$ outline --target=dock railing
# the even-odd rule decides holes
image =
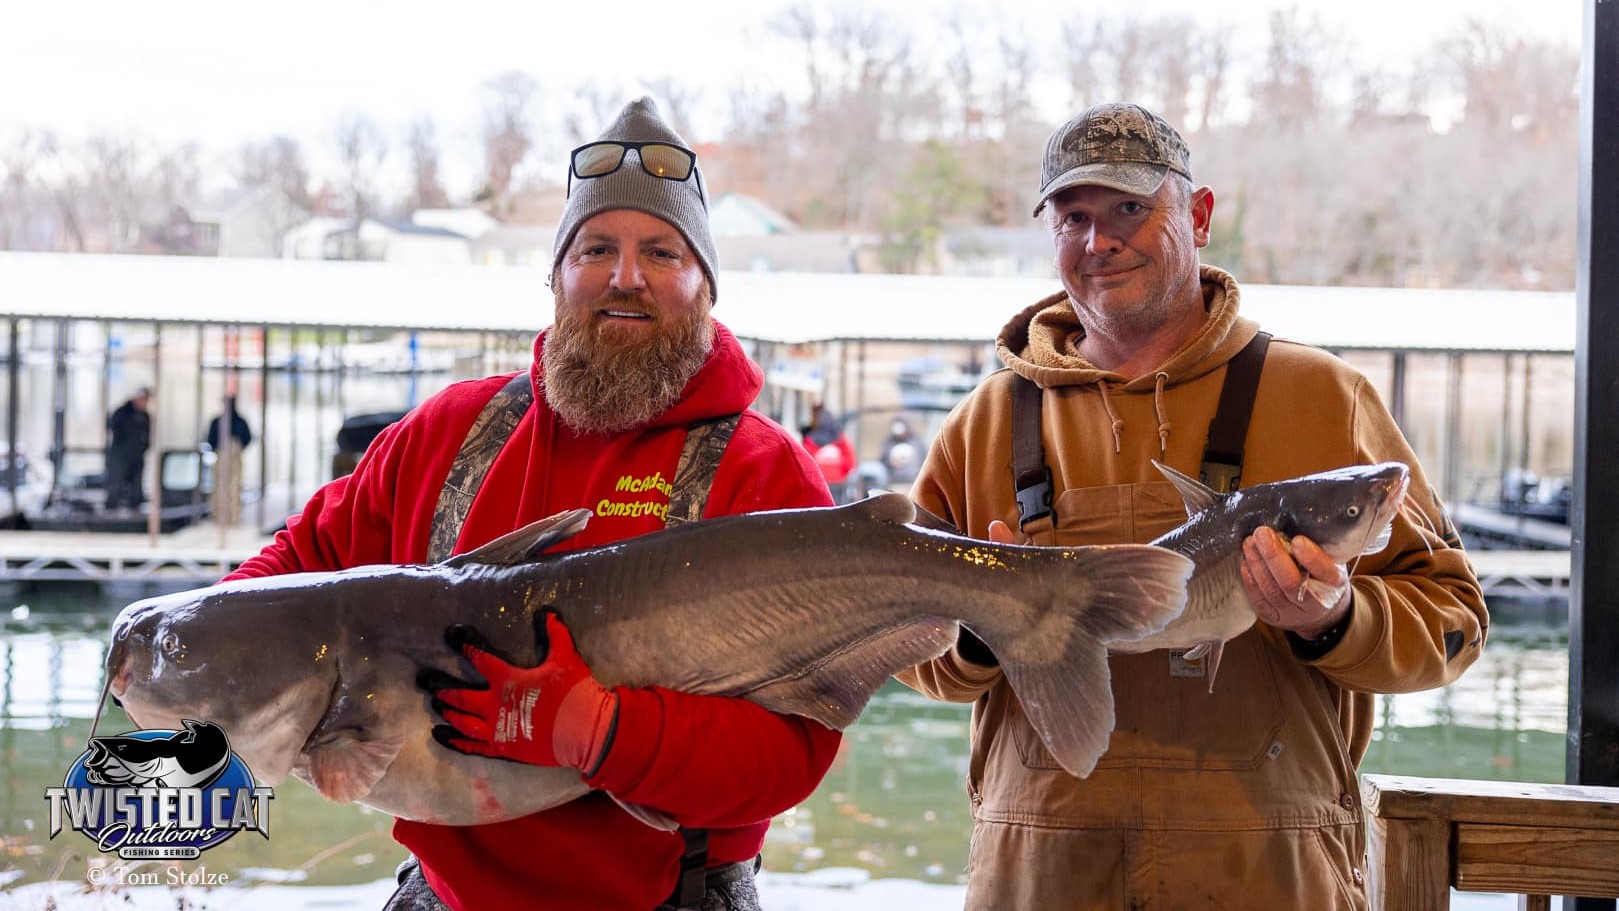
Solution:
[[[1550,911],[1550,896],[1619,897],[1619,788],[1474,780],[1440,779],[1368,774],[1362,776],[1362,792],[1370,824],[1368,868],[1371,911],[1441,911],[1450,907],[1450,890],[1520,894],[1520,908]]]

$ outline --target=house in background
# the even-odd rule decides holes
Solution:
[[[308,219],[310,214],[276,187],[262,185],[257,187],[233,190],[190,205],[179,206],[171,214],[169,221],[152,234],[152,243],[164,252],[173,254],[232,257],[277,258],[281,256],[283,235],[292,227]]]
[[[335,236],[342,255],[334,258],[425,264],[464,265],[472,262],[467,238],[447,228],[420,225],[413,222],[384,220],[367,218],[361,221],[356,230],[341,232]]]
[[[453,232],[465,238],[474,239],[501,227],[501,222],[480,209],[472,207],[452,208],[417,209],[411,213],[410,222],[420,226],[442,228]]]
[[[1050,231],[1042,227],[1028,227],[975,226],[948,231],[939,240],[936,259],[938,273],[945,274],[1003,277],[1051,277],[1055,275],[1054,255]]]
[[[327,238],[353,225],[351,219],[326,216],[314,216],[291,228],[282,237],[281,258],[303,260],[326,260]]]
[[[534,267],[549,271],[553,262],[553,244],[557,225],[553,224],[539,225],[505,225],[483,233],[469,240],[472,262],[481,265]]]
[[[761,200],[746,194],[727,192],[715,199],[710,210],[710,222],[721,269],[745,271],[838,272],[872,271],[876,262],[878,238],[844,231],[804,231],[792,220]]]
[[[349,219],[319,217],[310,219],[287,232],[283,240],[282,249],[284,258],[459,265],[472,263],[468,238],[449,229],[410,222],[367,218],[357,224]]]

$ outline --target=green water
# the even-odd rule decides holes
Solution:
[[[968,707],[934,703],[892,682],[879,692],[860,720],[847,731],[843,750],[822,785],[803,805],[776,820],[765,850],[765,865],[776,871],[805,871],[832,866],[860,867],[880,876],[949,883],[963,882],[970,822],[962,785],[967,763]],[[112,608],[85,591],[70,590],[0,597],[0,885],[51,880],[85,882],[87,865],[106,859],[85,836],[67,829],[51,839],[44,789],[62,785],[66,770],[84,750],[100,682],[100,669]],[[1462,680],[1445,690],[1382,698],[1380,725],[1362,771],[1422,776],[1561,782],[1566,684],[1566,633],[1554,623],[1496,624],[1484,655]],[[293,779],[275,788],[268,839],[246,831],[204,854],[201,862],[241,883],[262,880],[336,885],[371,881],[388,875],[403,853],[389,838],[390,817],[357,806],[332,804]],[[111,704],[97,731],[115,734],[135,727]]]

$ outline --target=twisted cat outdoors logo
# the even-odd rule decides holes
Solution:
[[[257,786],[244,761],[231,752],[225,730],[208,721],[183,720],[184,730],[137,730],[115,736],[91,738],[89,748],[69,768],[64,787],[46,789],[45,796],[50,805],[50,838],[56,837],[65,824],[93,839],[102,853],[116,852],[121,859],[193,859],[242,830],[255,830],[268,839],[269,805],[274,790]]]

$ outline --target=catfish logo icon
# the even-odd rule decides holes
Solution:
[[[50,805],[50,838],[54,838],[66,824],[95,841],[102,852],[116,852],[121,859],[193,859],[242,830],[251,829],[268,838],[270,789],[257,787],[248,766],[231,751],[225,730],[210,722],[185,719],[184,730],[137,730],[114,736],[92,738],[88,748],[69,769],[63,788],[47,788],[45,796]]]

